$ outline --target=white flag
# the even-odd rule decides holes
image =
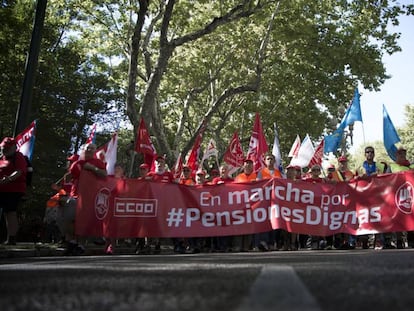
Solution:
[[[107,146],[106,155],[106,166],[108,175],[114,175],[115,165],[117,161],[117,153],[118,137],[116,132],[115,132],[112,137]]]
[[[274,154],[275,160],[275,165],[281,172],[283,171],[282,164],[282,159],[280,149],[278,134],[277,130],[276,123],[274,123],[274,130],[275,134],[273,146],[272,151],[273,156]]]
[[[299,149],[301,145],[301,141],[299,135],[297,135],[295,140],[289,152],[288,157],[293,157],[297,156]]]
[[[217,162],[218,162],[218,151],[216,147],[216,143],[215,143],[214,139],[210,139],[210,140],[207,146],[202,159],[201,161],[201,165],[200,166],[202,167],[204,161],[212,156],[214,156],[215,157]]]
[[[296,156],[291,159],[290,165],[295,166],[299,166],[302,168],[307,167],[314,154],[314,148],[308,133],[300,146]]]

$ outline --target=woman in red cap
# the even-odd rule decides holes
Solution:
[[[8,238],[5,244],[10,245],[16,245],[16,235],[18,230],[17,209],[26,190],[26,177],[27,163],[22,153],[18,152],[14,138],[9,137],[5,137],[0,144],[0,207],[3,211],[5,215]]]

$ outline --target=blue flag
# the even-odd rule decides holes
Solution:
[[[352,124],[356,121],[362,121],[362,117],[360,105],[360,96],[359,92],[357,88],[355,88],[354,95],[352,101],[350,105],[347,109],[343,118],[340,124],[333,134],[326,136],[325,137],[324,153],[335,152],[339,147],[342,140],[343,134],[346,127]]]
[[[333,134],[325,136],[324,153],[328,153],[330,152],[334,153],[339,147],[343,137],[344,129],[340,128],[336,129]]]
[[[347,109],[343,118],[339,126],[339,128],[344,129],[351,124],[352,124],[356,121],[361,121],[362,123],[362,118],[360,104],[360,95],[357,88],[356,88],[354,92],[354,96],[350,105]]]
[[[395,161],[396,159],[396,154],[397,148],[394,143],[400,142],[400,139],[398,134],[391,120],[385,107],[385,105],[383,105],[383,138],[384,146],[390,158]]]

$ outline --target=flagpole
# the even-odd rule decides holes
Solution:
[[[27,124],[32,104],[33,88],[40,50],[41,43],[47,4],[47,0],[38,0],[36,4],[36,10],[34,23],[31,38],[29,50],[26,61],[25,73],[22,87],[22,91],[16,115],[14,133],[15,137],[19,132],[23,131]]]
[[[134,165],[136,153],[133,149],[132,152],[133,153],[131,157],[131,161],[128,174],[128,177],[131,177],[132,175]]]

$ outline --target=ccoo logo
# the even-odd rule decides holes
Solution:
[[[412,206],[414,202],[413,200],[414,194],[414,190],[412,184],[408,182],[406,182],[400,186],[395,194],[395,202],[397,206],[400,211],[406,214],[411,214],[412,212],[413,206]]]
[[[97,218],[97,219],[102,220],[105,218],[108,212],[109,208],[109,204],[110,190],[106,188],[101,188],[103,189],[100,189],[95,198],[95,214]]]

